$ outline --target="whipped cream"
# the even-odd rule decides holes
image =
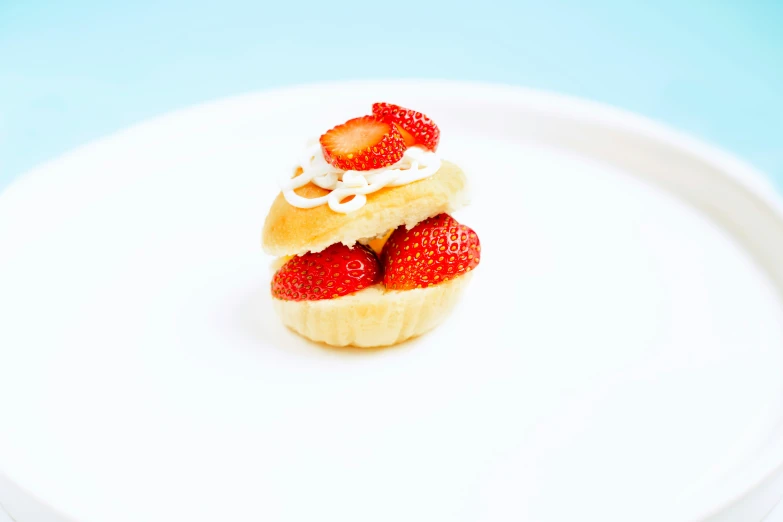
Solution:
[[[302,172],[299,176],[281,181],[281,190],[287,202],[293,206],[300,208],[313,208],[326,204],[335,212],[347,213],[357,210],[366,204],[366,195],[387,187],[402,186],[432,176],[441,166],[441,159],[434,153],[415,146],[407,148],[399,162],[384,168],[364,171],[340,170],[329,164],[324,158],[320,144],[316,142],[308,147],[303,158],[299,163]],[[331,192],[325,196],[314,198],[306,198],[294,193],[296,189],[312,183]],[[354,197],[345,202],[350,196]]]

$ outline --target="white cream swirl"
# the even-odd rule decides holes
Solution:
[[[299,165],[303,172],[299,176],[281,181],[281,190],[287,202],[293,206],[300,208],[313,208],[327,203],[334,212],[347,213],[360,209],[366,202],[366,195],[377,191],[385,187],[395,187],[411,183],[431,176],[441,167],[441,161],[436,154],[415,146],[407,149],[399,162],[385,168],[365,171],[339,170],[325,161],[320,145],[316,143],[307,148],[305,156]],[[330,190],[329,194],[315,198],[306,198],[294,193],[296,189],[312,183],[324,189]],[[353,198],[344,203],[351,195]]]

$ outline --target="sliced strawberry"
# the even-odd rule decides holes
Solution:
[[[400,160],[406,148],[405,142],[397,127],[391,123],[382,121],[372,116],[363,116],[348,121],[331,129],[320,137],[320,142],[325,159],[332,165],[343,170],[370,170],[389,166]]]
[[[386,103],[374,103],[372,109],[373,115],[382,120],[387,122],[394,123],[400,127],[401,131],[405,132],[403,136],[408,146],[415,144],[420,145],[432,151],[436,151],[438,146],[440,136],[440,132],[437,126],[432,120],[422,113],[401,107],[397,105]]]
[[[467,226],[460,224],[447,214],[441,214],[423,221],[408,231],[404,225],[397,228],[392,234],[384,246],[381,256],[381,262],[384,272],[384,283],[389,290],[405,290],[415,288],[423,288],[446,281],[470,271],[479,264],[481,247],[477,234]]]
[[[296,301],[330,299],[353,293],[381,281],[381,271],[377,256],[368,248],[357,244],[353,249],[342,244],[335,244],[318,253],[310,253],[292,258],[275,273],[271,285],[272,296],[278,299]]]

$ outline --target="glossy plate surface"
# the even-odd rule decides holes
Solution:
[[[97,142],[31,172],[0,196],[0,501],[19,522],[73,520],[88,522],[256,520],[427,521],[443,520],[610,521],[645,520],[752,520],[762,496],[770,508],[783,454],[783,215],[778,198],[749,168],[727,155],[635,116],[591,103],[507,87],[431,82],[323,84],[244,96],[167,115]],[[473,205],[455,217],[480,233],[483,260],[455,314],[436,332],[397,347],[372,351],[333,349],[307,342],[280,326],[270,307],[268,259],[259,248],[261,227],[279,178],[293,166],[306,140],[345,120],[368,112],[373,101],[389,101],[427,112],[442,128],[441,155],[463,166],[473,183]]]

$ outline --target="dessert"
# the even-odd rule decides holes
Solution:
[[[372,105],[372,114],[354,118],[325,132],[317,142],[310,143],[292,176],[281,182],[281,191],[270,208],[263,229],[262,242],[265,252],[278,257],[270,286],[274,308],[284,324],[308,339],[337,346],[374,347],[392,345],[430,331],[444,320],[458,300],[480,260],[481,246],[476,232],[455,220],[450,214],[467,203],[467,181],[462,169],[436,155],[441,133],[436,124],[424,114],[385,102]]]

